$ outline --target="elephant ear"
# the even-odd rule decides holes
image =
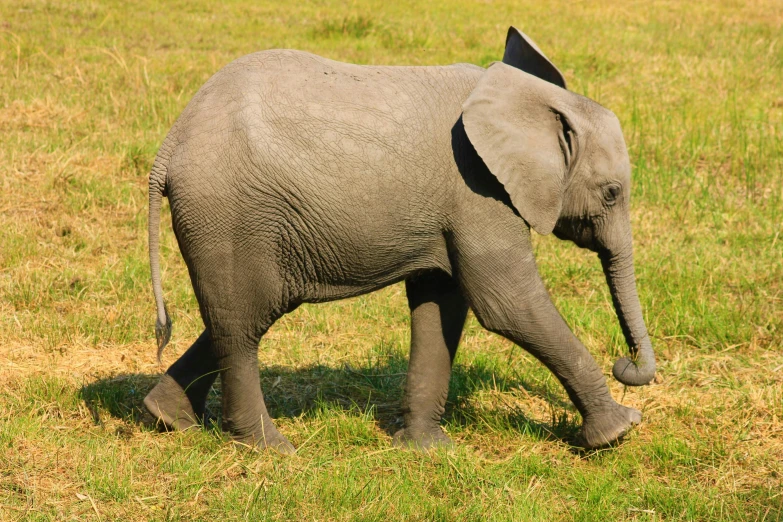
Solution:
[[[576,135],[565,113],[571,113],[569,97],[577,96],[505,63],[494,63],[487,70],[463,105],[463,124],[469,140],[490,171],[502,183],[513,205],[525,221],[539,234],[546,235],[553,230],[561,212],[567,175],[575,158]]]
[[[511,25],[508,31],[506,41],[504,56],[502,62],[565,89],[567,88],[564,76],[554,64],[545,56],[532,39]]]

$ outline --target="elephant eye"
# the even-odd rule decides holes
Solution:
[[[605,202],[609,205],[613,205],[618,198],[621,192],[621,186],[614,184],[608,184],[603,189],[603,193]]]

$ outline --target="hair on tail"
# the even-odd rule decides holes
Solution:
[[[165,322],[161,323],[160,319],[156,319],[155,332],[157,344],[157,359],[160,364],[163,351],[170,340],[172,328],[172,321],[164,303],[164,308]]]

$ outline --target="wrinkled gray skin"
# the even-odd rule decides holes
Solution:
[[[165,139],[150,174],[150,252],[158,318],[158,344],[161,351],[170,336],[170,322],[163,302],[158,258],[160,199],[169,197],[174,228],[207,329],[144,399],[149,410],[168,426],[181,430],[198,422],[204,414],[206,395],[218,373],[222,379],[223,427],[238,441],[287,453],[295,450],[269,418],[259,384],[257,353],[260,338],[278,318],[305,302],[323,302],[365,294],[404,279],[411,312],[411,355],[403,403],[404,427],[394,437],[394,444],[422,448],[451,443],[439,426],[447,395],[452,364],[469,306],[483,326],[526,348],[557,376],[584,419],[579,441],[585,448],[599,447],[615,441],[641,420],[640,412],[614,402],[600,368],[554,307],[536,268],[529,229],[566,239],[598,253],[632,357],[618,360],[613,375],[626,385],[644,385],[654,377],[655,361],[636,292],[629,217],[630,163],[617,117],[594,102],[566,90],[563,76],[525,35],[511,27],[503,60],[486,69],[466,64],[432,67],[375,67],[344,64],[298,51],[276,50],[250,54],[224,67],[199,90]]]

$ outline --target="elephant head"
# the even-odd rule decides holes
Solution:
[[[612,297],[614,306],[631,355],[616,362],[612,371],[617,380],[628,385],[637,386],[649,383],[655,375],[655,358],[643,318],[635,283],[631,227],[629,214],[631,166],[619,122],[613,113],[592,100],[568,91],[562,74],[526,35],[512,27],[508,33],[503,61],[491,64],[463,106],[463,123],[468,138],[488,169],[502,183],[516,211],[534,230],[543,235],[554,232],[556,236],[598,253]]]

